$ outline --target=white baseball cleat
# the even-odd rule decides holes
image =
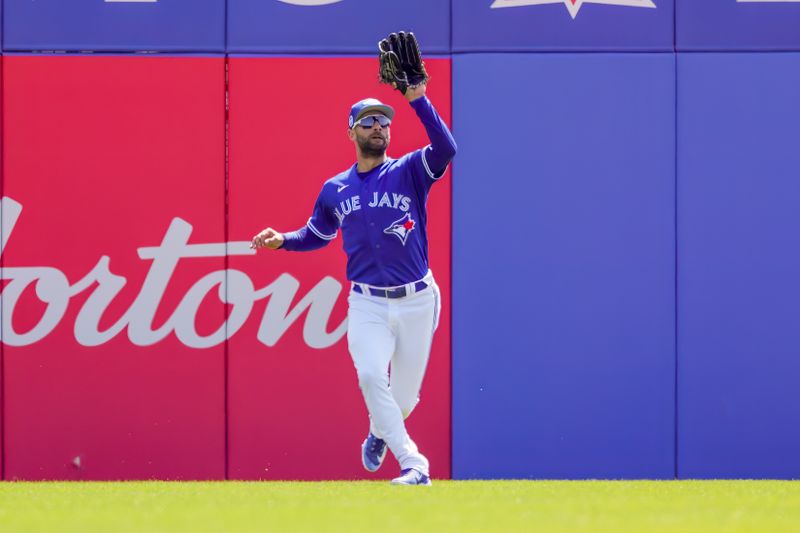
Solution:
[[[391,485],[421,485],[428,486],[432,485],[430,477],[415,469],[411,468],[409,469],[405,469],[401,471],[401,475],[391,481]]]

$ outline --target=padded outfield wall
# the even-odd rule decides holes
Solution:
[[[434,0],[390,1],[212,0],[129,2],[4,0],[2,38],[2,366],[2,466],[4,479],[363,479],[358,450],[368,424],[344,337],[347,285],[340,243],[311,254],[251,254],[246,243],[265,224],[291,230],[305,223],[321,182],[353,162],[343,120],[351,102],[371,94],[397,107],[392,156],[425,144],[425,133],[400,95],[376,84],[375,42],[391,30],[409,27],[419,36],[432,76],[429,95],[453,129],[460,148],[455,163],[430,198],[431,263],[446,300],[419,406],[408,424],[438,478],[578,478],[799,477],[800,403],[793,391],[800,375],[798,213],[800,162],[800,2],[713,0]]]

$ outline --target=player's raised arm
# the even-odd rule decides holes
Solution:
[[[441,176],[456,153],[457,147],[451,132],[425,94],[429,78],[415,37],[412,33],[398,32],[379,42],[380,81],[384,83],[390,84],[402,93],[414,109],[425,128],[431,143],[425,150],[424,155],[425,162],[433,176]]]
[[[431,171],[437,177],[444,173],[448,165],[455,155],[457,150],[457,145],[449,129],[436,111],[429,99],[424,95],[410,102],[425,128],[431,144],[424,150],[424,157]]]

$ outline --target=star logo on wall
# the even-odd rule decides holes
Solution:
[[[656,8],[655,3],[651,0],[495,0],[490,7],[493,8],[503,8],[550,4],[564,4],[574,20],[583,4],[599,4],[648,8]]]
[[[319,6],[337,3],[344,0],[277,0],[284,3],[303,6]]]

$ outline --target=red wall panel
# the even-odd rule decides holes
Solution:
[[[3,386],[4,380],[3,361],[4,359],[2,342],[0,342],[0,479],[3,479],[4,463],[4,413],[4,399]],[[2,91],[3,83],[2,55],[0,55],[0,91]],[[2,336],[2,294],[0,294],[0,340]],[[0,121],[0,154],[3,154],[3,146],[2,121]],[[0,197],[2,194],[2,185],[3,181],[2,168],[2,158],[0,155]],[[2,279],[2,266],[3,262],[2,255],[2,251],[0,248],[0,279]],[[2,204],[0,201],[0,234],[2,234]],[[3,102],[2,101],[2,92],[0,92],[0,117],[2,117]]]
[[[3,324],[5,391],[5,475],[7,479],[184,479],[223,478],[225,465],[224,414],[224,306],[215,287],[224,275],[224,58],[164,57],[6,56],[4,63],[5,148],[3,218],[8,241],[3,254]]]
[[[305,225],[323,181],[354,163],[354,147],[346,137],[347,115],[353,102],[372,95],[397,108],[389,154],[396,157],[428,143],[424,130],[402,95],[377,84],[375,58],[295,58],[231,57],[229,70],[230,114],[229,239],[240,242],[241,255],[230,255],[229,268],[246,274],[259,289],[270,286],[275,294],[255,302],[251,318],[232,334],[229,346],[229,477],[239,479],[347,479],[367,476],[360,463],[360,445],[368,430],[368,419],[344,336],[348,285],[345,276],[345,258],[339,238],[322,250],[308,253],[262,251],[248,256],[242,245],[268,224],[284,232]],[[431,266],[444,293],[444,310],[418,406],[407,422],[411,435],[430,460],[433,477],[450,477],[450,176],[434,187],[428,204]],[[448,123],[450,115],[450,60],[428,60],[432,81],[428,94]],[[299,314],[282,335],[280,323],[289,309],[302,309],[311,293],[311,308]],[[391,458],[376,477],[397,476],[397,464]],[[321,82],[308,83],[308,73]]]

